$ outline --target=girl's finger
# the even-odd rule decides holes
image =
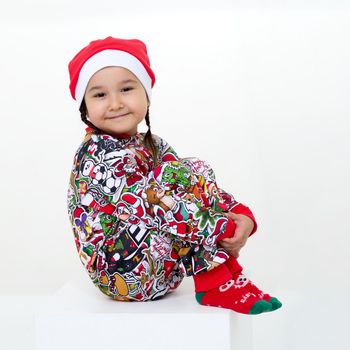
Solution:
[[[234,237],[230,238],[225,238],[220,241],[230,244],[233,244],[239,241],[239,237]]]
[[[242,220],[240,216],[238,214],[231,212],[228,213],[228,214],[230,218],[233,218],[231,219],[240,221]]]
[[[224,249],[231,253],[236,252],[238,252],[241,248],[242,247],[234,246],[236,247],[228,246],[223,246]]]
[[[238,253],[237,251],[232,254],[235,258],[237,258],[239,257],[239,251]]]
[[[239,239],[243,237],[244,237],[246,230],[243,228],[236,228],[234,238]]]

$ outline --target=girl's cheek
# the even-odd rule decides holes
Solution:
[[[99,103],[94,103],[91,107],[93,108],[90,108],[98,113],[101,112],[106,109],[107,104],[102,102],[101,100]]]

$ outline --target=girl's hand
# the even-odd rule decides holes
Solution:
[[[233,257],[238,258],[240,249],[246,244],[246,242],[254,227],[254,222],[248,217],[242,214],[237,214],[230,212],[224,214],[232,219],[236,225],[236,229],[234,235],[234,237],[230,238],[225,238],[218,243]]]

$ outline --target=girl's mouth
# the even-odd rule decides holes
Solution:
[[[126,116],[130,113],[126,113],[126,114],[119,115],[108,118],[109,119],[118,119]]]

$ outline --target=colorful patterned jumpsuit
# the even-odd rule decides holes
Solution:
[[[160,136],[154,135],[159,151],[158,161],[160,165],[154,167],[151,153],[143,145],[144,132],[128,137],[120,138],[107,134],[99,134],[91,128],[86,128],[86,136],[76,152],[70,178],[67,201],[68,212],[79,256],[93,282],[103,293],[116,300],[133,301],[142,301],[155,300],[176,289],[186,275],[190,276],[207,270],[225,261],[229,257],[225,250],[217,246],[217,240],[225,230],[228,218],[222,213],[240,205],[232,195],[217,187],[213,170],[207,163],[197,158],[179,158],[175,151]]]

